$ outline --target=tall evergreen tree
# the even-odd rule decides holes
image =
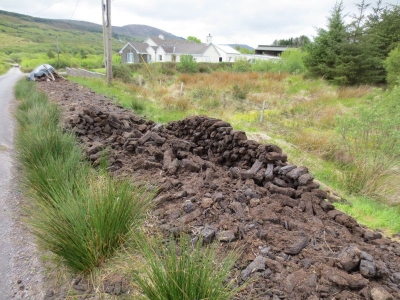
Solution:
[[[336,3],[333,9],[332,9],[330,17],[328,17],[328,26],[327,30],[319,28],[317,37],[314,40],[307,48],[308,54],[305,61],[306,66],[311,74],[315,76],[320,76],[330,81],[339,81],[341,82],[346,81],[342,74],[338,73],[337,65],[343,55],[344,47],[348,42],[348,35],[346,30],[346,26],[344,22],[343,7],[343,2],[341,1]],[[343,64],[341,71],[346,70],[350,65]]]
[[[384,62],[390,52],[397,46],[400,41],[400,5],[393,5],[382,7],[382,1],[379,0],[373,10],[373,14],[369,15],[366,23],[365,38],[368,52],[370,53],[373,67],[371,70],[377,76],[377,81],[384,82],[386,77],[386,72],[384,66]]]

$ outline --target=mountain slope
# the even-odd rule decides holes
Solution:
[[[0,10],[0,41],[0,51],[8,54],[18,52],[27,52],[31,53],[53,51],[57,51],[57,42],[61,51],[67,51],[74,54],[78,49],[83,49],[89,53],[98,54],[102,53],[103,49],[103,43],[102,26],[94,23],[83,21],[48,19],[34,17]],[[114,39],[113,44],[113,50],[118,52],[127,40],[141,41],[150,36],[157,36],[162,34],[167,38],[174,38],[178,39],[179,37],[160,29],[145,25],[127,25],[121,27],[117,26],[113,26],[112,30]]]

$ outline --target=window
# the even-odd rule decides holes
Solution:
[[[222,62],[222,57],[219,57],[219,62]]]
[[[159,61],[162,61],[162,55],[159,55]]]
[[[148,62],[151,62],[152,58],[152,57],[149,53],[148,58]]]
[[[130,53],[127,53],[127,63],[133,63],[134,61],[134,54],[132,52],[128,52]]]

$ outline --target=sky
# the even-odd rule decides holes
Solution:
[[[285,0],[231,0],[227,1],[203,0],[192,1],[188,0],[143,0],[139,1],[127,0],[110,0],[111,4],[111,22],[113,26],[121,26],[133,24],[149,25],[163,30],[183,38],[194,36],[205,42],[206,36],[210,34],[213,38],[212,42],[216,44],[246,44],[252,47],[271,44],[277,39],[285,39],[305,35],[311,38],[316,35],[316,28],[326,28],[327,19],[337,0],[309,0],[305,1]],[[102,24],[101,0],[0,0],[0,10],[4,10],[36,17],[85,21]],[[362,0],[343,0],[345,14],[351,15],[357,12],[356,4]],[[383,0],[383,4],[400,4],[400,0]],[[376,0],[364,1],[375,6]]]

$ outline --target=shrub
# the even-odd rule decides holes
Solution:
[[[279,68],[279,61],[274,59],[266,60],[256,59],[252,66],[251,65],[252,71],[263,72],[270,72],[277,71]]]
[[[337,130],[341,136],[341,141],[345,150],[352,159],[352,163],[345,167],[344,172],[344,183],[351,193],[364,193],[373,197],[380,185],[383,184],[386,177],[391,175],[395,170],[395,167],[399,165],[400,151],[400,129],[397,122],[400,118],[400,87],[395,87],[393,90],[384,94],[380,100],[376,100],[372,105],[360,108],[356,114],[347,114],[337,118]]]
[[[242,100],[246,99],[247,95],[248,94],[250,89],[247,86],[243,87],[242,87],[237,84],[236,84],[231,87],[232,95],[232,96],[237,99],[242,99]]]
[[[131,72],[129,67],[125,65],[121,64],[119,65],[114,65],[112,69],[113,77],[113,78],[122,80],[122,81],[126,83],[130,83],[132,80]]]
[[[181,55],[180,57],[180,61],[178,64],[178,69],[180,72],[187,73],[196,73],[198,68],[197,63],[192,55]]]
[[[172,239],[166,247],[154,240],[152,244],[144,240],[138,241],[142,248],[141,252],[145,261],[144,265],[140,273],[135,273],[134,277],[147,299],[156,300],[192,300],[199,299],[218,300],[233,299],[234,295],[238,292],[238,288],[233,288],[232,282],[227,281],[232,268],[239,254],[233,252],[229,253],[224,259],[218,257],[216,244],[202,248],[202,240],[198,240],[192,247],[190,236],[183,235],[177,244]]]
[[[161,65],[161,73],[165,75],[171,76],[175,74],[176,64],[175,62],[163,62],[165,63],[160,63]]]
[[[288,49],[282,53],[280,57],[281,57],[281,63],[280,65],[281,71],[294,74],[304,73],[305,72],[304,57],[305,55],[303,51],[299,49]]]
[[[391,51],[388,57],[386,58],[385,63],[385,68],[387,72],[387,82],[392,88],[400,79],[400,44],[398,47]]]
[[[251,70],[251,66],[250,62],[249,62],[245,59],[237,59],[233,64],[233,71],[238,72],[249,72]]]

